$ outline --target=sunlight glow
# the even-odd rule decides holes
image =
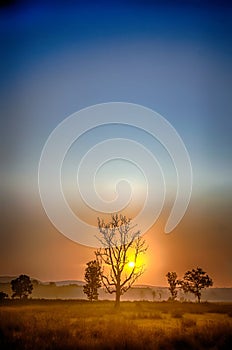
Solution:
[[[128,264],[128,265],[130,268],[134,268],[135,264],[133,261],[130,261]]]

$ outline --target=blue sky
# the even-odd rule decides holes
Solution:
[[[222,199],[231,193],[232,103],[231,95],[232,87],[232,24],[231,20],[232,8],[226,1],[196,1],[189,1],[187,6],[184,1],[117,1],[109,2],[79,1],[73,2],[57,1],[55,6],[53,1],[23,1],[0,8],[1,54],[1,80],[0,89],[3,150],[2,168],[4,177],[3,192],[19,202],[25,193],[36,202],[38,198],[37,178],[38,162],[42,148],[51,131],[66,117],[80,109],[97,103],[115,101],[133,102],[153,109],[165,117],[176,129],[185,143],[192,161],[194,180],[193,195],[200,196],[206,193],[217,192]],[[121,132],[152,147],[152,141],[132,128]],[[104,139],[106,130],[101,130],[94,136],[98,139]],[[86,147],[92,142],[86,134]],[[113,134],[116,130],[110,129],[106,131]]]
[[[100,6],[85,2],[78,2],[73,6],[66,6],[61,0],[55,8],[52,2],[35,2],[33,6],[25,2],[22,6],[6,8],[1,14],[1,30],[3,34],[1,71],[2,123],[7,128],[6,153],[6,162],[22,167],[28,171],[26,162],[36,165],[41,147],[48,135],[56,125],[68,115],[82,108],[96,103],[112,101],[124,101],[138,103],[154,109],[168,119],[178,131],[190,152],[197,179],[200,171],[206,180],[219,181],[226,183],[230,180],[231,164],[230,160],[231,140],[231,103],[230,99],[231,83],[231,10],[224,6],[204,6],[200,7],[176,5],[154,6],[151,2],[119,2],[119,4],[101,2]],[[14,150],[15,146],[21,153],[21,159]],[[10,159],[11,149],[16,159]],[[30,154],[27,153],[30,144]]]

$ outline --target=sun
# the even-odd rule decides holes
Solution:
[[[134,268],[135,267],[135,263],[132,261],[131,260],[128,264],[128,265],[130,268]]]

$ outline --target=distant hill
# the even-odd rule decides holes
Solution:
[[[10,283],[12,279],[15,279],[17,277],[15,276],[0,276],[0,283]]]
[[[55,283],[58,286],[62,286],[75,284],[78,285],[82,286],[86,283],[84,281],[76,280],[71,280],[55,281],[49,282],[51,281],[45,282],[41,281],[32,277],[31,278],[32,281],[37,281],[39,284],[48,285],[51,283]],[[14,279],[18,277],[19,276],[0,276],[0,284],[3,283],[10,283],[12,279]]]
[[[3,283],[10,283],[11,281],[12,280],[18,277],[19,275],[15,276],[0,276],[0,284]],[[43,283],[39,281],[39,280],[32,277],[31,278],[32,281],[37,281],[39,283]]]
[[[76,280],[65,280],[63,281],[57,281],[54,283],[58,286],[76,285],[82,286],[86,283],[84,281]]]

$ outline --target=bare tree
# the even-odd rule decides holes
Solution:
[[[96,250],[96,258],[101,268],[101,280],[107,292],[111,294],[115,293],[115,306],[118,306],[120,302],[120,298],[134,283],[144,272],[144,265],[139,258],[146,252],[147,248],[145,241],[141,236],[140,231],[134,231],[135,226],[131,227],[131,220],[125,216],[116,214],[111,216],[111,221],[105,224],[105,221],[98,218],[98,224],[100,235],[98,238],[102,246],[103,247]]]

